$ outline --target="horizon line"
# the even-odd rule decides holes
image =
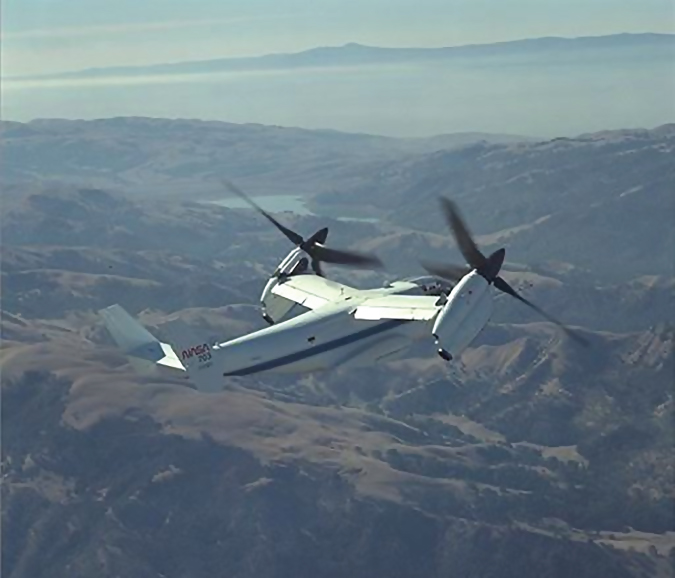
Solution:
[[[520,38],[490,42],[482,42],[453,45],[431,46],[386,46],[365,44],[355,41],[351,41],[337,45],[319,45],[292,52],[268,52],[254,55],[238,56],[227,56],[184,60],[168,62],[164,61],[146,64],[120,64],[96,67],[89,67],[75,70],[71,69],[58,72],[2,77],[7,81],[38,80],[54,79],[67,75],[76,75],[95,72],[112,71],[123,69],[137,69],[183,65],[211,63],[223,61],[243,61],[276,56],[295,56],[318,50],[343,49],[353,47],[380,50],[424,50],[428,51],[505,45],[532,41],[553,40],[573,41],[578,40],[596,39],[623,36],[638,36],[675,37],[675,32],[655,32],[651,31],[637,32],[625,32],[625,31],[605,34],[576,36],[545,36]]]

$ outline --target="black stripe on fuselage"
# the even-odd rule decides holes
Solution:
[[[376,325],[320,345],[311,346],[301,351],[272,360],[262,362],[246,368],[222,374],[225,376],[242,376],[277,368],[286,365],[348,345],[360,340],[376,335],[395,328],[410,321],[395,319]]]

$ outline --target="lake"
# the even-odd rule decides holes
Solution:
[[[306,205],[303,197],[295,195],[261,195],[253,197],[257,204],[270,213],[291,212],[298,215],[319,217],[324,216],[343,221],[369,222],[374,223],[379,221],[379,218],[357,217],[349,215],[322,215],[312,212]],[[210,203],[229,208],[251,208],[244,200],[237,197],[227,197],[222,199],[207,201]]]

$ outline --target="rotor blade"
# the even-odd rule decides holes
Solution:
[[[477,270],[484,265],[486,261],[485,257],[480,251],[473,240],[471,235],[454,203],[445,197],[441,197],[440,200],[445,217],[454,234],[459,249],[469,265]]]
[[[445,264],[427,261],[422,261],[421,264],[424,269],[431,274],[455,282],[460,280],[472,270],[468,267],[449,264]]]
[[[311,264],[312,270],[314,271],[317,276],[323,277],[325,276],[321,268],[320,263],[317,259],[312,259]]]
[[[322,228],[315,233],[305,241],[305,245],[310,246],[316,243],[325,244],[328,234],[328,228]]]
[[[345,265],[349,265],[367,268],[382,268],[383,265],[379,258],[374,255],[367,254],[344,250],[328,248],[322,245],[316,245],[309,250],[311,256],[323,262]]]
[[[558,326],[562,329],[573,339],[584,346],[588,346],[589,342],[583,337],[550,315],[530,301],[520,295],[501,277],[496,277],[493,283],[496,288],[516,298],[536,311],[545,318]]]
[[[239,197],[260,213],[288,238],[293,243],[299,246],[305,241],[301,236],[280,223],[264,210],[241,190],[232,183],[224,179],[223,182],[228,189]]]

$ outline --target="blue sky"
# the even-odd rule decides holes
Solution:
[[[384,46],[448,46],[546,36],[587,36],[626,32],[675,32],[675,16],[672,0],[461,0],[315,0],[311,2],[296,0],[191,0],[2,0],[2,75],[48,73],[111,65],[142,64],[297,51],[317,46],[339,45],[351,42]]]

